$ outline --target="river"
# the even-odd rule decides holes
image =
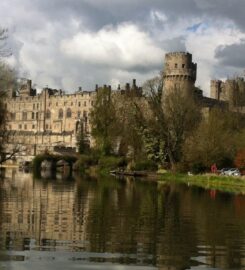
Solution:
[[[33,179],[33,175],[13,170],[7,170],[2,172],[0,184],[0,269],[23,270],[37,270],[50,269],[54,270],[85,269],[119,270],[140,269],[144,270],[161,269],[245,269],[245,195],[218,192],[195,187],[189,187],[183,184],[165,183],[159,183],[142,179],[117,179],[112,177],[98,178],[78,177],[63,179],[59,176],[55,179]]]

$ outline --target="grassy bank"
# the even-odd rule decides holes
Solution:
[[[222,191],[232,192],[237,193],[241,193],[245,194],[245,179],[241,177],[235,177],[221,176],[208,174],[202,175],[194,175],[180,174],[176,173],[176,174],[166,172],[168,173],[165,173],[161,174],[159,182],[160,181],[185,183],[189,185],[193,185],[205,188],[206,189],[214,189]]]

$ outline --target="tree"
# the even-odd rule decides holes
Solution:
[[[9,50],[6,49],[6,43],[5,43],[7,36],[6,37],[7,29],[0,29],[0,164],[7,160],[12,158],[15,154],[19,152],[19,147],[14,145],[13,149],[7,149],[6,144],[8,141],[9,133],[6,128],[7,115],[6,104],[6,99],[8,95],[13,93],[17,88],[17,81],[15,71],[10,68],[4,61],[2,58],[10,55]]]
[[[143,156],[142,149],[142,142],[140,134],[136,124],[136,118],[135,118],[137,110],[136,111],[135,103],[142,105],[142,98],[138,96],[123,94],[119,92],[115,92],[113,97],[116,111],[117,131],[118,155],[130,157],[134,161]]]
[[[177,163],[181,161],[183,156],[183,145],[186,140],[189,136],[198,126],[200,122],[201,116],[200,104],[195,101],[193,96],[186,95],[182,92],[180,88],[176,88],[165,98],[163,102],[165,119],[166,125],[166,151],[172,167]]]
[[[159,163],[163,163],[167,161],[171,164],[171,168],[174,170],[177,163],[181,161],[183,154],[183,145],[186,139],[192,131],[192,130],[196,128],[201,118],[200,108],[192,96],[188,96],[182,93],[181,89],[177,88],[170,91],[168,95],[164,97],[162,76],[160,75],[146,82],[144,86],[146,96],[147,106],[150,113],[147,116],[143,111],[139,109],[138,122],[141,128],[141,132],[145,143],[145,147],[149,157],[150,158]]]
[[[236,136],[239,128],[234,120],[234,115],[230,112],[216,108],[212,110],[209,114],[207,118],[203,119],[198,128],[188,139],[185,144],[184,151],[184,158],[191,168],[192,166],[198,164],[205,169],[209,169],[212,164],[216,163],[218,167],[224,167],[231,166],[233,162],[234,156],[236,152],[237,145]]]
[[[106,155],[110,154],[113,150],[113,145],[116,139],[117,135],[117,124],[115,104],[111,94],[111,88],[106,86],[98,89],[94,106],[91,112],[92,135],[95,139],[96,145],[101,152]]]
[[[87,153],[88,152],[90,147],[88,139],[86,135],[86,133],[84,129],[84,124],[82,118],[78,124],[77,142],[78,148],[78,152],[81,154]]]

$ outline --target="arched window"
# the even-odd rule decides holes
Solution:
[[[63,118],[63,111],[64,110],[60,109],[59,110],[58,118],[61,119]]]
[[[52,111],[48,110],[46,112],[46,119],[50,119],[51,117],[51,112]]]
[[[71,110],[72,109],[68,108],[66,113],[66,117],[69,118],[71,118],[72,114]]]

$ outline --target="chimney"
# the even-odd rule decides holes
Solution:
[[[128,83],[126,83],[126,88],[125,86],[126,90],[126,91],[130,91],[130,84]]]
[[[136,79],[133,79],[133,87],[136,87]]]
[[[83,87],[79,86],[78,91],[81,92],[82,92],[82,88]]]
[[[27,89],[29,95],[31,92],[32,81],[31,80],[27,80]]]

